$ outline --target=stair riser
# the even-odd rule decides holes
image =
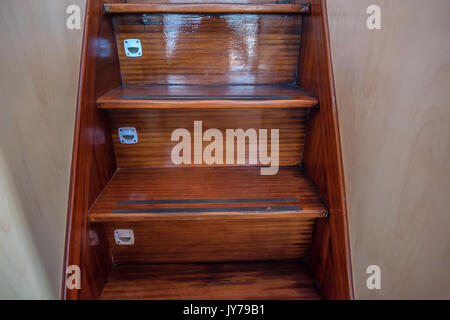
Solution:
[[[245,261],[296,259],[305,257],[308,253],[314,225],[314,219],[290,218],[250,219],[221,220],[156,221],[131,223],[100,223],[101,227],[112,254],[114,263],[119,264],[179,263]],[[116,245],[113,232],[117,229],[133,229],[135,241],[134,245]]]
[[[190,132],[192,148],[194,147],[194,121],[202,121],[202,131],[204,132],[210,128],[219,129],[223,136],[223,163],[226,164],[226,129],[255,129],[257,133],[262,129],[267,129],[267,144],[268,155],[270,155],[271,145],[271,129],[279,129],[279,153],[278,158],[280,166],[300,165],[302,157],[307,127],[307,109],[294,109],[274,110],[270,109],[234,110],[109,110],[113,138],[118,167],[123,168],[168,167],[176,167],[171,158],[172,150],[180,141],[171,141],[172,132],[180,127],[186,129]],[[139,139],[137,144],[127,145],[120,142],[118,135],[119,127],[136,127]],[[249,162],[249,139],[246,138],[245,147],[246,153],[245,158],[247,166]],[[206,148],[211,142],[203,141],[202,150]],[[190,167],[194,164],[194,150],[192,149],[192,156]],[[237,155],[237,138],[233,149]],[[237,158],[233,165],[243,165],[237,163]],[[203,162],[200,166],[207,166]]]
[[[300,47],[302,15],[266,14],[151,14],[143,16],[141,13],[113,16],[115,28],[117,48],[119,55],[123,84],[259,84],[294,83],[296,79]],[[124,45],[125,39],[140,39],[142,46],[143,56],[138,58],[130,58],[126,56]]]

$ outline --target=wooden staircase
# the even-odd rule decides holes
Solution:
[[[76,265],[81,267],[81,289],[63,289],[63,299],[352,299],[352,290],[340,145],[328,43],[325,4],[320,0],[303,3],[299,1],[237,1],[197,3],[173,3],[164,0],[94,1],[88,0],[72,171],[65,267]],[[261,130],[268,130],[266,155],[279,151],[276,174],[261,174],[269,165],[256,150],[261,147],[261,135],[254,138],[250,133],[261,134]],[[173,160],[173,149],[182,141],[172,137],[173,131],[181,128],[193,140],[191,145],[178,155],[191,161],[176,164]],[[124,44],[131,39],[140,39],[143,55],[133,58],[126,55]],[[119,138],[120,129],[133,127],[139,137],[129,145]],[[238,149],[239,137],[225,138],[228,129],[241,129],[248,135],[241,140],[246,150]],[[134,237],[132,245],[117,240],[117,230],[132,230]],[[213,139],[216,146],[213,163],[201,158]],[[223,138],[206,139],[202,134],[207,131],[223,133]],[[279,131],[279,142],[274,146],[272,128]],[[194,128],[194,123],[201,123],[201,132]]]

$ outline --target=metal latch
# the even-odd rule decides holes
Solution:
[[[123,144],[136,144],[138,141],[138,137],[137,133],[136,128],[132,127],[120,127],[118,131],[120,142]]]
[[[131,58],[140,57],[142,56],[142,48],[141,41],[138,39],[125,39],[124,42],[124,47],[126,55],[126,56]]]
[[[114,237],[116,244],[121,245],[133,245],[134,243],[134,234],[133,230],[127,229],[116,229],[114,232]]]

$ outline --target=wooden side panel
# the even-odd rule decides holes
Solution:
[[[272,300],[303,299],[312,300],[321,299],[308,266],[304,262],[294,261],[292,262],[240,263],[216,264],[200,264],[137,266],[119,266],[114,269],[109,279],[101,298],[106,299],[180,299],[231,300],[244,299]]]
[[[103,243],[98,240],[103,238],[97,229],[88,227],[87,214],[89,208],[98,196],[116,169],[112,139],[108,133],[110,131],[106,112],[96,109],[96,98],[121,83],[113,29],[110,17],[103,16],[103,1],[88,0],[86,8],[86,18],[77,111],[70,188],[64,269],[71,265],[78,265],[81,269],[81,290],[67,290],[63,280],[63,299],[93,299],[98,298],[102,290],[111,266],[111,259]]]
[[[163,84],[258,84],[293,83],[296,79],[302,19],[301,15],[269,14],[258,15],[254,14],[157,14],[145,15],[136,14],[114,16],[115,27],[122,74],[124,84],[150,83]],[[136,39],[140,39],[143,47],[143,56],[138,58],[130,58],[125,55],[124,46],[125,39]]]
[[[342,161],[336,103],[329,45],[326,5],[325,0],[312,0],[312,15],[304,17],[303,28],[303,38],[300,58],[299,75],[299,84],[319,98],[320,110],[312,110],[310,117],[304,159],[304,165],[308,174],[315,183],[329,208],[329,218],[318,222],[313,241],[313,250],[311,256],[311,260],[314,267],[325,298],[330,299],[348,299],[353,297],[349,244],[347,226],[347,218]]]
[[[209,262],[271,260],[293,259],[305,257],[308,253],[314,225],[314,219],[267,217],[269,218],[247,218],[228,220],[181,220],[128,223],[102,223],[113,257],[114,263],[121,264],[136,263],[140,264],[157,263],[186,263]],[[135,245],[116,245],[113,231],[117,229],[133,229],[135,237]]]
[[[270,129],[279,129],[279,160],[281,166],[297,165],[301,162],[306,131],[307,110],[301,109],[263,109],[241,110],[236,109],[222,110],[180,110],[174,109],[168,110],[155,109],[151,110],[110,110],[110,115],[113,137],[119,168],[142,167],[174,167],[171,157],[172,150],[180,141],[171,141],[172,132],[179,128],[188,129],[191,135],[191,164],[182,166],[205,166],[204,162],[199,165],[193,164],[194,154],[194,121],[202,121],[203,132],[210,128],[218,128],[223,134],[223,163],[225,163],[226,151],[226,129],[244,129],[253,128],[258,131],[260,129],[267,129],[268,135],[268,151],[270,152],[271,139],[270,134]],[[130,145],[121,144],[118,137],[118,128],[127,126],[136,127],[138,134],[139,143]],[[249,165],[249,139],[246,139],[246,164]],[[211,142],[203,142],[203,148],[207,147]]]

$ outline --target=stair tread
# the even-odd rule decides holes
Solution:
[[[123,265],[115,266],[106,283],[101,299],[164,299],[171,300],[184,299],[193,300],[198,299],[217,300],[240,299],[244,300],[251,299],[265,300],[276,299],[301,299],[316,300],[321,298],[308,266],[304,262],[298,261],[281,262],[232,263],[212,264],[177,264],[155,265]]]
[[[119,169],[108,184],[103,192],[94,204],[88,216],[91,222],[126,222],[146,221],[154,219],[230,219],[246,217],[253,218],[274,218],[287,217],[300,219],[323,217],[327,215],[327,210],[313,184],[299,167],[281,167],[277,175],[269,176],[261,176],[259,167],[203,167],[185,168],[171,168]]]
[[[139,3],[139,4],[116,3],[108,3],[104,5],[106,13],[111,14],[150,13],[232,13],[263,13],[286,14],[295,14],[310,13],[310,4],[228,4],[224,3],[218,4],[183,4],[179,3],[175,4]]]
[[[301,88],[293,85],[125,85],[114,89],[101,96],[97,101],[98,107],[106,109],[127,109],[131,108],[136,109],[159,108],[194,108],[198,109],[229,108],[308,108],[316,106],[318,101],[314,96]]]

